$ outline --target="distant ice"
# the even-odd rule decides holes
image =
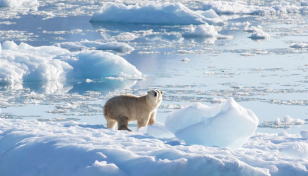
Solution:
[[[178,2],[176,3],[166,3],[162,4],[148,3],[144,5],[137,4],[135,5],[129,5],[127,6],[123,4],[118,4],[111,2],[107,2],[101,9],[93,15],[90,21],[93,22],[119,23],[125,23],[148,24],[163,24],[167,25],[186,24],[204,24],[202,23],[218,24],[220,25],[224,23],[219,19],[207,18],[200,14],[196,12],[191,10],[184,5]]]
[[[243,108],[242,106],[235,102],[234,98],[229,98],[221,104],[213,107],[209,107],[200,103],[197,103],[189,107],[173,112],[169,114],[166,120],[166,128],[175,134],[176,137],[185,141],[188,145],[197,144],[208,146],[231,147],[237,148],[242,146],[255,132],[257,128],[258,124],[258,119],[254,113],[251,110]]]
[[[38,7],[39,5],[39,4],[38,0],[0,0],[0,7]]]
[[[101,78],[110,76],[115,77],[138,79],[142,78],[142,73],[137,70],[134,66],[129,63],[123,58],[108,52],[96,51],[83,51],[73,52],[54,46],[49,46],[33,47],[24,43],[18,45],[12,41],[7,41],[2,44],[0,55],[0,83],[20,83],[26,81],[60,81],[69,78],[79,78],[84,79]]]
[[[81,50],[87,48],[91,48],[99,50],[112,50],[120,52],[124,52],[128,53],[133,51],[134,49],[134,48],[125,43],[113,42],[105,43],[101,42],[84,40],[85,41],[77,42],[67,42],[57,43],[56,46],[63,48],[77,50]]]
[[[308,44],[306,43],[292,43],[290,47],[293,48],[298,48],[299,49],[304,48],[308,48]]]
[[[245,30],[249,32],[253,32],[250,36],[249,38],[254,39],[269,39],[270,37],[270,35],[266,33],[261,29],[263,28],[258,27],[258,28],[253,26],[252,27],[244,29],[245,32]]]
[[[218,1],[208,1],[203,3],[203,10],[206,10],[213,9],[216,13],[221,14],[265,14],[286,13],[299,13],[308,10],[308,8],[303,6],[299,6],[293,5],[288,2],[280,2],[279,4],[273,5],[269,7],[265,6],[249,5],[244,2],[238,2]]]
[[[187,31],[183,33],[183,37],[188,38],[199,38],[197,37],[209,38],[214,37],[220,39],[230,39],[234,38],[231,36],[227,36],[219,34],[218,33],[213,25],[205,24],[203,25],[199,25],[195,27],[191,26],[191,28]]]

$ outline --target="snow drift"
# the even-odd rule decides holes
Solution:
[[[188,107],[171,113],[167,117],[165,125],[167,129],[174,133],[176,137],[180,139],[185,141],[185,143],[190,145],[195,144],[210,146],[228,147],[237,148],[242,146],[255,132],[257,128],[258,124],[258,118],[251,110],[243,108],[241,105],[237,104],[233,98],[228,98],[226,101],[219,105],[211,107],[198,103]]]
[[[181,24],[201,24],[206,23],[223,25],[222,21],[219,19],[211,18],[207,18],[200,14],[196,12],[191,10],[184,5],[180,3],[168,3],[160,4],[150,3],[143,5],[131,5],[127,6],[123,4],[118,4],[111,2],[107,2],[100,10],[93,15],[90,21],[93,22],[121,23],[126,23],[149,24],[166,24],[170,25]]]
[[[88,78],[116,77],[133,78],[142,78],[142,73],[137,70],[134,66],[129,63],[123,58],[108,52],[96,51],[83,51],[73,52],[54,46],[49,46],[33,47],[24,43],[18,45],[11,41],[7,41],[2,44],[2,50],[0,50],[0,83],[16,83],[26,81],[60,81],[69,78],[79,79]]]

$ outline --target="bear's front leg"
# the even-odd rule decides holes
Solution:
[[[155,123],[156,119],[156,115],[157,111],[155,111],[151,113],[149,121],[147,125],[153,125]]]
[[[137,120],[138,129],[142,127],[147,126],[148,123],[150,118],[150,114],[144,114],[140,116]]]

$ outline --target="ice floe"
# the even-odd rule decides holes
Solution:
[[[126,23],[149,24],[163,24],[167,25],[186,24],[201,24],[205,23],[216,24],[223,24],[220,19],[211,18],[207,18],[200,14],[196,12],[191,10],[181,3],[167,3],[161,4],[149,3],[142,5],[137,4],[135,5],[129,5],[127,6],[123,4],[118,4],[111,2],[107,2],[101,9],[93,15],[90,21],[93,22],[118,23]]]
[[[213,107],[209,107],[200,103],[197,103],[191,106],[171,113],[166,119],[166,128],[175,134],[176,137],[185,141],[188,145],[197,144],[209,146],[230,147],[241,147],[254,133],[257,128],[258,124],[258,119],[254,113],[251,110],[243,108],[243,107],[235,102],[233,98],[229,98],[221,104]]]
[[[135,79],[140,79],[142,75],[136,68],[121,57],[108,52],[96,51],[83,51],[73,52],[54,46],[49,46],[33,47],[24,43],[18,45],[12,41],[7,41],[2,44],[2,49],[0,53],[0,82],[5,83],[12,83],[28,81],[60,81],[69,78],[87,79],[109,77],[107,76]]]
[[[57,46],[62,47],[60,48],[65,48],[73,50],[82,50],[87,48],[91,49],[102,50],[111,50],[119,52],[123,52],[128,53],[133,51],[134,49],[134,48],[125,43],[113,42],[106,43],[94,41],[82,40],[84,41],[78,42],[65,42],[54,44]]]
[[[105,174],[110,175],[132,175],[136,176],[151,175],[177,175],[181,176],[193,174],[197,176],[202,175],[253,175],[257,176],[274,175],[287,175],[291,173],[295,175],[306,175],[308,171],[305,166],[308,164],[306,159],[307,155],[307,145],[306,140],[301,139],[299,134],[292,134],[284,133],[276,134],[258,133],[252,136],[242,148],[236,149],[229,148],[209,147],[197,145],[189,146],[184,145],[179,141],[175,139],[169,140],[161,140],[136,132],[128,132],[106,129],[101,125],[88,125],[74,120],[66,122],[59,123],[62,119],[55,119],[51,121],[47,121],[8,119],[0,119],[0,151],[2,154],[0,157],[0,170],[3,175],[17,175],[22,176],[32,174],[36,175],[41,174],[46,175],[50,174],[55,175],[89,175],[93,176]],[[19,169],[25,167],[29,169]],[[153,129],[155,132],[159,129]]]

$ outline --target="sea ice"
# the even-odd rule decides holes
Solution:
[[[288,2],[281,2],[277,5],[274,5],[269,7],[253,5],[249,5],[244,2],[238,2],[218,1],[208,1],[203,3],[203,10],[206,10],[213,9],[216,13],[221,14],[265,14],[286,13],[299,13],[305,11],[307,11],[308,7],[301,7],[294,5],[292,5]]]
[[[90,21],[93,22],[126,23],[149,24],[166,24],[170,25],[183,24],[201,24],[205,23],[216,24],[216,23],[221,24],[221,20],[211,19],[213,18],[207,18],[200,14],[196,12],[191,10],[184,5],[180,3],[166,3],[162,4],[148,3],[144,5],[139,5],[139,4],[127,6],[123,4],[118,4],[111,2],[107,2],[100,10],[93,15]]]
[[[180,139],[185,141],[188,145],[198,144],[208,146],[230,147],[237,148],[242,146],[255,132],[257,128],[258,124],[258,119],[254,113],[251,110],[243,108],[241,105],[237,104],[233,98],[229,98],[221,104],[213,107],[209,107],[200,103],[197,103],[191,106],[171,113],[167,117],[165,125],[168,130],[174,133],[176,137]]]

